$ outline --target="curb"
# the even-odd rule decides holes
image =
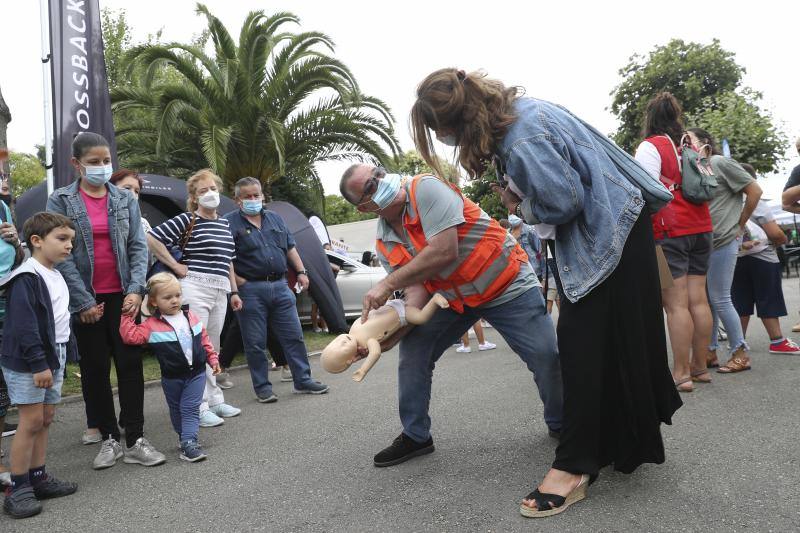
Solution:
[[[60,405],[76,403],[83,400],[82,394],[75,394],[61,398]],[[161,385],[160,384],[160,380],[152,380],[144,382],[144,388],[147,389]],[[238,370],[247,368],[246,363],[241,365],[237,365],[229,368],[228,371]],[[321,355],[321,351],[307,353],[309,357]],[[116,397],[118,394],[118,387],[112,387],[112,392]]]

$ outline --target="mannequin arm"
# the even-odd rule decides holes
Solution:
[[[371,368],[378,360],[382,354],[379,342],[375,338],[370,338],[367,343],[369,353],[364,362],[358,370],[353,373],[353,380],[357,382],[362,381]]]
[[[421,309],[411,306],[406,306],[405,310],[406,316],[406,320],[409,324],[418,325],[424,324],[431,319],[438,308],[445,308],[449,307],[447,300],[439,293],[433,295],[426,305]]]

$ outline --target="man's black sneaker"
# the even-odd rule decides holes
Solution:
[[[61,481],[46,473],[46,479],[36,484],[33,488],[35,497],[40,500],[62,497],[75,493],[78,487],[76,483]]]
[[[423,443],[419,443],[402,433],[394,441],[391,445],[380,452],[374,457],[374,465],[377,467],[385,467],[400,464],[414,457],[431,453],[435,450],[432,437]]]
[[[30,485],[26,485],[13,492],[10,487],[6,489],[5,498],[3,505],[4,512],[14,518],[18,519],[31,517],[39,514],[42,510],[42,505],[36,498],[33,489]]]
[[[3,437],[7,437],[15,435],[18,425],[5,422],[3,427],[1,436]]]

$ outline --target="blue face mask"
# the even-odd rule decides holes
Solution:
[[[90,185],[97,186],[101,186],[107,183],[113,173],[113,168],[111,164],[106,165],[94,166],[84,166],[85,172],[85,178]]]
[[[398,174],[386,174],[383,179],[378,180],[378,185],[376,191],[372,196],[371,201],[378,205],[380,210],[384,209],[390,205],[397,195],[399,191],[401,183],[401,176]]]
[[[247,215],[253,216],[259,214],[262,209],[262,200],[260,199],[250,200],[252,199],[246,199],[242,201],[242,205],[241,210]]]

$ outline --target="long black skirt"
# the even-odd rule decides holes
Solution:
[[[576,303],[562,300],[557,330],[564,389],[564,420],[553,468],[576,474],[596,474],[600,468],[612,464],[616,470],[629,474],[643,463],[664,463],[665,455],[660,425],[671,422],[672,415],[683,404],[673,383],[668,363],[660,284],[650,217],[643,213],[632,228],[616,270],[601,284]]]

